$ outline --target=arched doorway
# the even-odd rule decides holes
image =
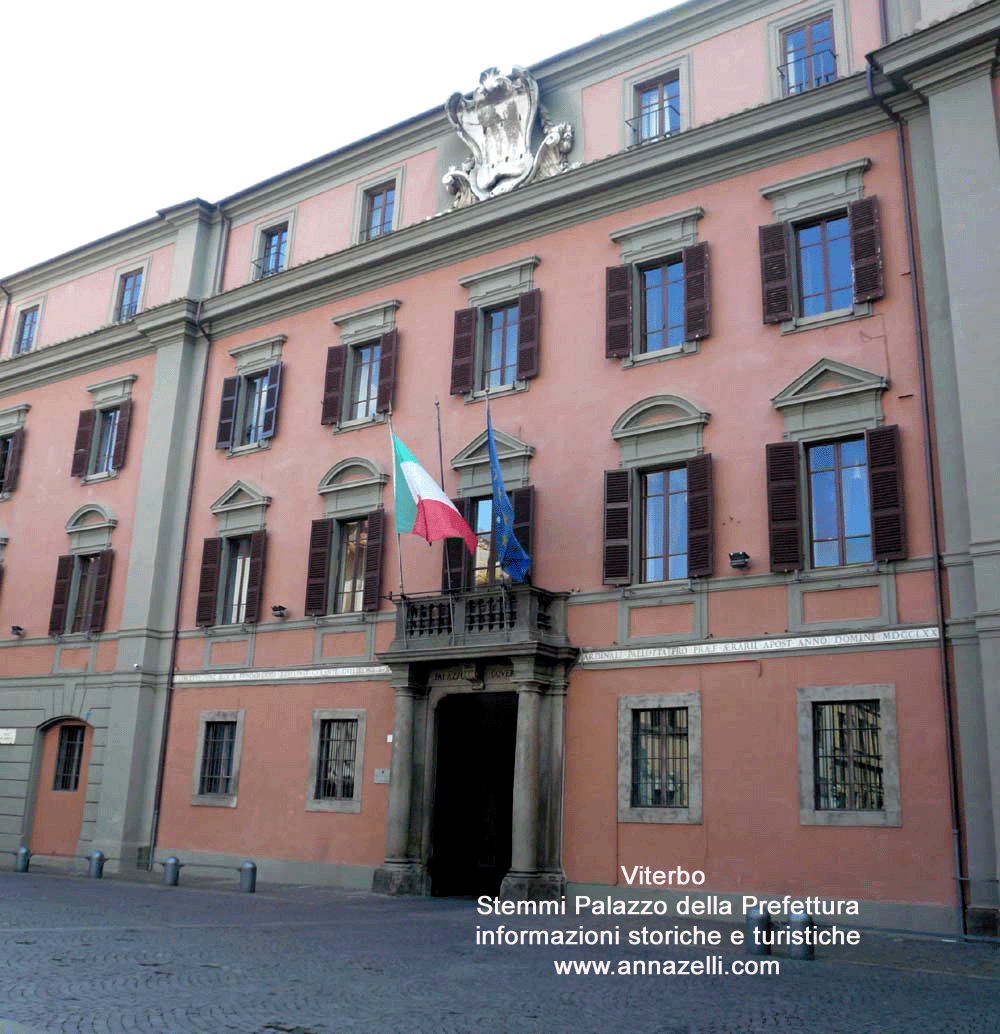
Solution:
[[[40,759],[37,777],[30,846],[32,853],[43,855],[76,855],[81,832],[93,731],[92,727],[78,718],[61,718],[41,728]]]

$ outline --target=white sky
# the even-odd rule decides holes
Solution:
[[[504,0],[331,3],[188,0],[149,5],[103,0],[9,0],[5,10],[0,85],[5,102],[0,187],[3,220],[0,238],[0,277],[153,216],[157,210],[197,196],[215,202],[252,184],[439,105],[454,91],[471,92],[485,66],[529,65],[672,6],[679,0],[634,0],[619,7],[594,0]]]

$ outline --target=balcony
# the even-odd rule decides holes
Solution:
[[[395,638],[387,651],[379,656],[388,661],[454,659],[545,652],[562,653],[569,645],[566,636],[566,594],[548,592],[529,585],[504,585],[466,592],[421,596],[403,596],[398,599]]]

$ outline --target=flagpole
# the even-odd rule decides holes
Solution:
[[[392,421],[391,406],[388,413],[388,425],[390,432],[390,442],[392,459],[393,477],[394,523],[396,527],[397,547],[397,557],[399,566],[400,596],[405,596],[401,555],[401,537],[396,518],[397,466],[395,448],[395,439]]]
[[[499,584],[501,596],[500,602],[501,616],[501,626],[504,631],[509,633],[508,620],[508,606],[506,586],[501,576]],[[493,496],[491,531],[494,555],[498,553],[497,519],[496,494],[494,489]],[[489,387],[488,384],[484,389],[486,394],[487,408],[488,432],[492,432]],[[499,555],[495,561],[499,566]]]

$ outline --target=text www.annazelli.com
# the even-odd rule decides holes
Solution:
[[[765,976],[778,975],[780,971],[779,960],[734,960],[728,966],[724,964],[722,956],[710,956],[702,960],[621,960],[615,964],[609,960],[596,961],[554,960],[556,975],[603,976],[619,975],[624,976],[670,976],[703,975]]]

